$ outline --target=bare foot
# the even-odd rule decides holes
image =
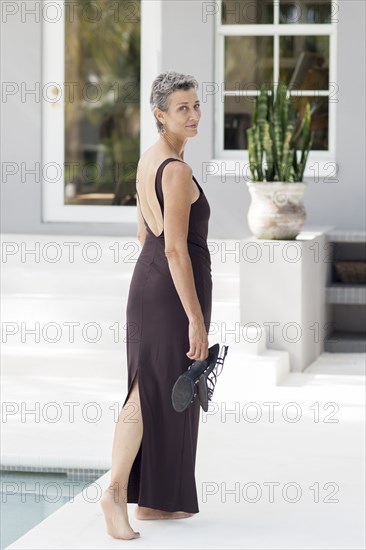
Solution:
[[[175,519],[182,519],[190,517],[194,515],[193,513],[183,512],[184,511],[170,512],[146,507],[142,507],[138,505],[135,509],[135,517],[140,520],[152,520]]]
[[[108,534],[114,538],[128,540],[140,537],[140,533],[133,531],[128,520],[126,495],[124,495],[125,501],[123,498],[115,499],[115,492],[113,488],[108,487],[106,491],[103,494],[101,498],[100,504],[103,511]]]

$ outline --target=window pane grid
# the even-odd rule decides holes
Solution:
[[[274,70],[273,79],[275,86],[279,82],[280,64],[280,38],[278,34],[274,34]]]
[[[334,137],[331,133],[335,127],[334,91],[335,73],[334,61],[336,38],[336,26],[337,20],[330,16],[330,10],[326,20],[304,23],[304,17],[299,23],[283,17],[284,12],[303,0],[286,0],[286,9],[279,3],[284,0],[273,0],[273,23],[222,24],[222,8],[223,0],[221,0],[216,18],[217,42],[217,56],[222,85],[221,92],[221,100],[217,100],[218,151],[215,156],[233,158],[238,148],[247,155],[247,150],[242,144],[230,146],[227,137],[229,128],[237,128],[238,139],[243,141],[243,129],[252,124],[250,110],[239,106],[240,101],[249,100],[253,103],[255,97],[259,95],[259,82],[276,86],[281,82],[286,82],[291,96],[300,107],[308,100],[314,105],[321,105],[318,116],[322,120],[314,119],[314,127],[318,127],[323,132],[319,139],[319,147],[313,148],[311,154],[314,159],[321,153],[334,153]],[[237,56],[238,77],[235,73],[235,59],[227,58],[227,37],[268,38],[272,37],[273,43],[272,80],[263,70],[269,67],[268,48],[264,49],[262,43],[250,49],[252,60],[247,65],[256,65],[256,71],[245,70],[245,55]],[[308,1],[305,8],[315,10],[320,7],[325,14],[326,10],[321,0],[313,0],[312,7]],[[232,74],[230,86],[225,74],[228,70],[225,58],[231,61],[228,75]],[[332,12],[337,3],[332,0]],[[244,47],[242,51],[249,51]]]
[[[231,0],[223,0],[220,4],[220,14],[219,21],[224,27],[233,24],[249,25],[252,24],[279,24],[293,26],[300,24],[318,24],[323,25],[332,22],[337,22],[338,12],[338,7],[336,3],[330,0],[272,0]]]
[[[298,97],[305,96],[329,96],[334,91],[328,90],[306,90],[300,89],[302,90],[289,90],[290,95]],[[224,96],[234,96],[232,97],[239,96],[237,97],[244,96],[258,96],[260,91],[250,90],[225,90],[223,93]]]
[[[227,36],[243,36],[247,35],[251,36],[270,35],[272,36],[277,35],[287,35],[291,36],[296,35],[329,35],[334,33],[334,24],[326,25],[298,25],[295,27],[285,27],[282,25],[231,25],[221,26],[217,29],[217,33]]]

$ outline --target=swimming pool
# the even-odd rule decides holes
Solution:
[[[0,513],[1,517],[0,548],[4,549],[70,500],[107,471],[103,470],[86,471],[82,470],[69,470],[65,472],[58,472],[3,470],[0,472],[1,484],[1,496]]]

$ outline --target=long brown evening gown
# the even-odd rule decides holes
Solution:
[[[186,356],[190,346],[188,333],[189,321],[175,287],[164,251],[164,230],[158,237],[152,232],[144,218],[147,235],[134,269],[130,285],[126,311],[126,342],[128,377],[128,391],[124,404],[128,399],[134,378],[137,373],[143,425],[142,441],[131,470],[127,493],[127,502],[137,503],[141,506],[172,512],[179,511],[199,513],[195,475],[195,465],[200,409],[198,397],[184,412],[177,413],[172,406],[171,393],[174,383],[193,361]],[[211,321],[212,295],[211,261],[207,241],[210,207],[202,188],[193,175],[201,196],[191,205],[187,243],[192,265],[197,295],[201,306],[207,332]],[[164,204],[162,188],[162,172],[168,162],[181,160],[167,157],[160,165],[156,173],[155,190],[164,217]],[[133,421],[133,412],[131,408],[131,421]]]

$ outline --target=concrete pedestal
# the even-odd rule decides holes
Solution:
[[[255,324],[266,327],[266,344],[268,349],[287,350],[290,354],[290,371],[301,371],[314,361],[324,349],[324,340],[327,332],[325,312],[326,308],[325,293],[328,270],[331,261],[326,238],[324,231],[309,228],[301,232],[295,240],[263,240],[252,237],[241,241],[240,270],[240,325]]]

